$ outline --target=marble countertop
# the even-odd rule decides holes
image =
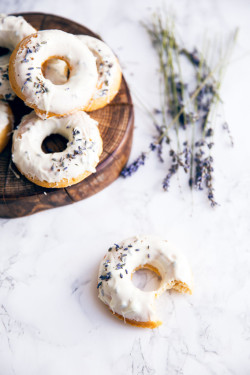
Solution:
[[[239,39],[222,88],[225,116],[230,125],[235,144],[234,148],[230,147],[227,137],[218,129],[215,153],[216,164],[215,183],[217,198],[221,205],[214,210],[210,208],[203,194],[191,194],[184,184],[181,193],[175,180],[169,193],[162,192],[161,183],[166,165],[161,167],[153,157],[133,178],[118,180],[97,195],[76,204],[43,212],[29,217],[10,220],[0,219],[0,375],[80,375],[84,374],[147,375],[191,375],[195,374],[246,375],[250,373],[250,187],[250,170],[248,164],[250,153],[249,95],[250,79],[249,19],[250,5],[248,0],[200,0],[165,1],[165,7],[175,13],[178,26],[187,43],[199,42],[203,33],[228,32],[236,26],[240,27]],[[140,329],[129,326],[114,318],[97,298],[96,280],[99,263],[110,245],[138,233],[153,233],[170,240],[187,256],[193,269],[195,288],[193,296],[183,296],[172,292],[164,294],[159,301],[159,311],[165,324],[154,330]],[[45,0],[1,0],[1,12],[39,11],[61,15],[83,24],[99,34],[117,53],[133,95],[140,95],[149,106],[157,105],[156,59],[145,31],[138,22],[146,18],[164,1],[140,0],[115,1]],[[131,160],[148,145],[154,130],[152,122],[136,104],[134,140]]]

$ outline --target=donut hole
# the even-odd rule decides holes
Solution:
[[[159,289],[161,284],[162,279],[158,271],[151,266],[145,266],[138,268],[133,272],[132,277],[132,281],[135,287],[141,290],[146,292],[155,291]]]
[[[53,84],[57,85],[61,85],[65,84],[68,80],[69,79],[70,71],[69,67],[66,61],[62,59],[53,57],[51,57],[42,64],[42,72],[45,78],[50,80]]]
[[[0,57],[7,55],[10,51],[9,49],[4,47],[0,47]]]
[[[43,140],[42,147],[43,152],[47,154],[50,153],[58,153],[64,151],[67,147],[68,140],[66,138],[59,134],[52,134],[48,136]]]

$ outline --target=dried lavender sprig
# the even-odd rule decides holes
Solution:
[[[217,204],[214,197],[213,178],[213,167],[214,161],[211,155],[211,150],[214,144],[211,140],[209,142],[205,139],[213,136],[213,128],[207,129],[208,119],[212,111],[215,116],[216,109],[220,100],[219,91],[222,81],[225,70],[222,65],[228,63],[229,57],[228,52],[232,53],[232,45],[231,48],[228,48],[225,55],[222,59],[223,64],[221,64],[218,75],[218,79],[213,81],[213,86],[208,86],[210,92],[209,105],[201,110],[205,111],[205,119],[202,125],[202,140],[201,144],[198,144],[199,148],[199,151],[194,159],[194,163],[196,164],[196,171],[194,181],[195,187],[199,189],[206,187],[208,193],[207,197],[212,207],[216,206]],[[234,43],[235,41],[239,30],[236,30],[233,39]],[[209,151],[208,156],[205,148],[207,146]],[[231,142],[233,146],[233,144],[231,138]],[[222,57],[222,51],[221,54]]]
[[[181,167],[183,169],[185,173],[187,173],[190,167],[190,150],[187,142],[183,142],[184,148],[182,152],[176,153],[172,148],[169,153],[171,160],[171,165],[168,171],[168,173],[164,179],[162,183],[163,189],[168,192],[170,185],[170,181],[171,179],[178,171]],[[184,160],[183,162],[183,158],[184,156]]]
[[[142,152],[136,160],[128,166],[125,167],[121,172],[121,176],[125,178],[132,175],[133,174],[143,165],[145,165],[146,157],[147,157],[146,153]]]

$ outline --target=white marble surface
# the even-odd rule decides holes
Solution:
[[[189,44],[193,39],[199,43],[204,30],[228,32],[235,26],[240,26],[240,34],[233,61],[228,70],[222,92],[225,113],[235,140],[235,148],[230,148],[227,137],[218,130],[215,153],[216,163],[216,191],[220,206],[214,210],[210,209],[202,193],[191,195],[185,186],[180,194],[176,182],[169,193],[164,193],[160,186],[164,169],[153,159],[131,179],[119,179],[105,190],[85,201],[69,206],[48,211],[24,218],[12,220],[0,220],[0,375],[73,375],[91,374],[139,375],[192,374],[248,375],[250,371],[250,240],[250,172],[248,161],[250,156],[249,91],[250,83],[249,24],[250,2],[245,0],[181,0],[164,3],[176,13],[178,26],[183,37]],[[174,242],[189,258],[195,278],[194,296],[181,296],[174,293],[166,293],[159,302],[159,311],[165,324],[153,331],[130,327],[115,319],[97,299],[96,276],[99,263],[109,245],[137,233],[151,233],[160,235]],[[148,17],[159,2],[151,0],[104,1],[58,0],[0,0],[1,12],[41,11],[62,15],[84,24],[101,35],[117,53],[124,69],[124,73],[133,91],[140,95],[150,105],[157,105],[156,61],[147,36],[138,21]],[[132,157],[147,146],[154,131],[152,123],[137,107]]]

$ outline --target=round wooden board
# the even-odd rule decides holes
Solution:
[[[99,127],[103,141],[103,151],[96,172],[81,182],[70,187],[59,189],[46,189],[38,186],[30,182],[17,171],[11,160],[11,141],[0,157],[0,217],[7,218],[20,217],[38,212],[44,210],[69,204],[86,198],[100,191],[110,184],[117,178],[128,159],[130,153],[132,142],[134,114],[133,113],[133,106],[128,87],[123,77],[120,90],[115,98],[109,105],[102,109],[90,113],[91,117],[99,122]],[[38,30],[49,29],[58,29],[75,34],[85,34],[97,37],[98,36],[85,27],[70,20],[49,14],[37,13],[14,14],[21,15]],[[27,107],[17,97],[11,104],[15,117],[15,125],[17,125],[24,114],[28,113],[31,110]],[[58,144],[52,144],[60,141],[52,140],[50,145],[54,151],[57,149]]]

